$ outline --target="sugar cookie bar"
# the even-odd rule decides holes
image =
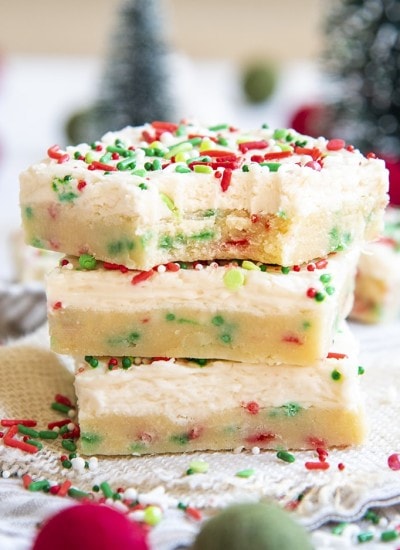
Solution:
[[[400,317],[400,210],[390,209],[386,212],[384,236],[372,243],[368,243],[360,257],[357,271],[354,306],[350,314],[351,319],[367,323],[388,322]]]
[[[129,355],[151,357],[191,357],[227,359],[237,361],[282,363],[291,362],[301,365],[313,364],[326,356],[338,322],[347,316],[352,306],[355,273],[359,252],[352,250],[334,254],[325,259],[288,269],[245,261],[163,265],[152,271],[129,271],[95,261],[92,257],[67,258],[47,277],[48,316],[52,348],[55,352],[76,355]],[[82,265],[94,268],[85,270]]]
[[[349,332],[338,335],[328,357],[316,367],[278,366],[264,365],[255,372],[253,364],[227,361],[148,360],[138,364],[128,357],[99,358],[91,356],[76,361],[75,389],[78,401],[81,452],[85,454],[137,454],[186,452],[198,450],[219,450],[258,446],[264,449],[306,449],[316,447],[348,446],[361,443],[365,435],[365,422],[360,387],[356,345]]]
[[[49,147],[48,157],[24,171],[20,177],[20,201],[27,244],[76,256],[86,252],[103,261],[121,264],[133,269],[147,270],[157,265],[175,261],[191,261],[221,259],[246,259],[287,266],[303,263],[378,236],[382,229],[382,214],[387,201],[388,173],[382,160],[364,157],[359,151],[339,140],[316,139],[298,134],[293,130],[260,128],[249,132],[225,126],[206,128],[194,125],[156,122],[139,127],[128,127],[118,132],[110,132],[92,145],[84,144],[61,151],[58,146]]]

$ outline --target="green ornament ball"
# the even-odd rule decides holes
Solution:
[[[308,550],[313,549],[309,536],[305,529],[292,518],[289,513],[273,503],[248,503],[231,505],[205,523],[196,537],[192,550]]]
[[[265,101],[271,97],[275,90],[277,78],[275,67],[266,63],[257,63],[249,66],[243,70],[242,81],[243,90],[246,98],[250,103],[260,103]]]

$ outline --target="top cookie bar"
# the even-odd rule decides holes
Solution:
[[[313,138],[299,134],[293,130],[261,128],[249,131],[239,130],[224,124],[207,128],[188,123],[153,122],[140,127],[129,127],[117,132],[110,132],[94,143],[61,149],[57,146],[49,147],[47,158],[24,171],[20,177],[20,201],[26,240],[30,245],[77,256],[86,252],[100,260],[122,264],[128,268],[144,270],[173,261],[190,261],[220,259],[246,259],[285,266],[299,264],[377,237],[381,231],[383,211],[387,202],[388,174],[383,161],[371,154],[366,157],[340,139]]]

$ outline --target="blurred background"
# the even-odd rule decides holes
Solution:
[[[107,130],[157,119],[195,118],[206,124],[225,122],[250,128],[266,122],[272,126],[291,127],[311,135],[341,135],[367,152],[374,148],[378,154],[385,154],[396,168],[399,155],[398,107],[400,103],[400,90],[398,86],[400,1],[396,0],[250,0],[243,2],[232,0],[69,0],[65,3],[46,0],[0,0],[0,281],[17,277],[10,252],[18,250],[18,240],[10,237],[19,227],[18,192],[18,174],[30,164],[43,158],[49,145],[92,141]]]

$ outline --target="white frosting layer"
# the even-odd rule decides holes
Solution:
[[[116,139],[123,140],[125,148],[134,147],[133,157],[139,170],[158,157],[146,156],[144,150],[150,146],[143,139],[143,131],[155,134],[152,125],[136,128],[126,128],[119,132],[108,133],[102,139],[103,151],[94,151],[86,144],[66,148],[71,160],[59,164],[57,160],[48,158],[21,173],[21,203],[33,206],[38,203],[55,201],[55,194],[52,185],[54,178],[72,177],[71,187],[78,197],[73,205],[82,210],[106,216],[111,215],[133,218],[141,225],[148,227],[161,219],[173,217],[179,212],[194,213],[208,209],[219,210],[238,209],[261,215],[283,213],[290,218],[327,208],[336,211],[348,202],[361,201],[363,212],[367,215],[374,205],[384,206],[389,178],[382,160],[365,158],[359,151],[327,150],[327,139],[302,136],[291,130],[286,133],[295,138],[289,146],[287,141],[274,139],[274,130],[260,128],[250,132],[222,130],[214,132],[199,126],[188,126],[184,136],[174,136],[169,133],[162,134],[157,147],[167,157],[160,160],[163,169],[147,171],[144,176],[136,176],[132,170],[106,172],[102,169],[88,170],[89,163],[73,157],[78,152],[84,157],[88,153],[98,162],[103,156],[107,145],[113,145]],[[176,173],[177,166],[186,166],[190,159],[207,156],[207,149],[234,152],[239,160],[237,168],[233,169],[229,187],[223,193],[214,170],[210,173]],[[215,139],[223,137],[227,142],[224,146],[209,140],[208,145],[201,144],[181,153],[190,157],[186,162],[176,162],[176,156],[171,157],[172,147],[188,140],[189,136],[200,134]],[[267,160],[281,165],[276,171],[251,160],[253,156],[280,152],[291,146],[293,154],[287,157]],[[310,154],[296,153],[294,141],[303,141],[307,149],[317,148],[321,151],[320,171],[309,166],[313,159]],[[241,152],[237,146],[246,141],[268,141],[268,147]],[[86,181],[84,192],[76,191],[78,181]],[[114,168],[123,158],[102,163]],[[163,193],[173,202],[173,208],[163,200]],[[242,172],[243,163],[249,166],[249,172]],[[139,184],[146,184],[147,190],[140,189]]]
[[[137,284],[132,284],[132,278],[140,272],[134,271],[123,273],[117,270],[106,270],[99,262],[97,270],[89,271],[76,269],[77,261],[70,257],[67,266],[57,268],[50,273],[47,279],[47,293],[49,305],[49,315],[58,314],[52,308],[55,302],[61,302],[63,308],[74,308],[97,311],[133,311],[143,308],[149,312],[164,307],[179,307],[188,306],[197,309],[211,310],[224,309],[250,312],[259,316],[265,315],[272,316],[277,313],[325,312],[329,311],[334,315],[339,312],[346,317],[352,304],[340,303],[347,298],[350,300],[354,274],[360,251],[353,249],[329,256],[326,267],[309,271],[306,266],[302,266],[299,272],[294,271],[284,274],[280,269],[268,267],[266,271],[248,269],[230,264],[223,266],[213,263],[200,269],[181,269],[177,271],[154,272],[150,278]],[[243,284],[231,289],[226,281],[227,272],[237,271],[243,278]],[[323,302],[318,302],[306,294],[310,287],[323,294]],[[327,286],[335,289],[332,295],[326,292]],[[320,281],[327,275],[331,276],[329,282]]]
[[[77,371],[75,384],[80,410],[80,419],[111,414],[142,417],[149,415],[165,416],[176,422],[181,417],[186,424],[188,417],[199,418],[203,416],[231,410],[255,401],[260,407],[280,407],[294,403],[304,408],[315,407],[325,409],[341,408],[356,411],[360,405],[357,345],[345,326],[342,333],[338,333],[332,351],[346,356],[342,358],[328,358],[316,367],[300,367],[287,365],[275,366],[255,366],[251,364],[225,361],[210,361],[204,367],[182,360],[158,360],[149,364],[135,365],[126,370],[119,368],[109,371],[107,358],[101,359],[98,368],[91,368],[83,359],[76,361]],[[340,378],[335,380],[331,373],[340,373]]]

